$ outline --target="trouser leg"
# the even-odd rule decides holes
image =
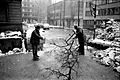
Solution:
[[[79,50],[77,51],[79,51],[81,55],[82,55],[86,54],[84,52],[84,43],[80,43]]]
[[[33,53],[33,58],[37,58],[37,45],[32,45]]]
[[[25,42],[26,53],[28,51],[27,40],[26,38],[24,44]]]

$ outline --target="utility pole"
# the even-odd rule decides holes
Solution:
[[[96,27],[96,3],[95,6],[93,9],[94,9],[94,14],[93,12],[94,16],[94,32],[93,39],[95,39],[96,35],[96,31],[95,33]]]
[[[53,25],[55,25],[55,0],[53,6],[54,4],[53,8],[54,6],[54,16]]]
[[[90,8],[91,14],[94,18],[94,28],[93,39],[95,39],[96,35],[96,31],[95,33],[96,27],[96,1],[93,2],[95,3],[90,2]]]
[[[61,21],[62,17],[61,19],[62,9],[62,3],[61,1],[60,13],[60,27],[61,25]]]
[[[63,14],[63,29],[65,26],[65,0],[63,0],[64,5],[63,9],[64,7]]]
[[[80,22],[79,24],[80,20],[79,16],[80,8],[80,1],[78,0],[78,26],[80,26]]]

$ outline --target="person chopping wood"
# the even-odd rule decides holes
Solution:
[[[79,47],[78,52],[81,54],[79,55],[84,55],[85,54],[84,51],[84,46],[85,38],[82,28],[78,28],[78,26],[76,25],[74,25],[74,29],[76,30],[76,36],[72,39],[76,39],[77,38],[78,39]]]

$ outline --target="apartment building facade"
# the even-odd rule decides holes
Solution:
[[[22,20],[23,22],[32,23],[36,21],[37,21],[37,17],[34,13],[34,3],[33,5],[32,0],[22,0]]]
[[[84,0],[84,16],[83,20],[84,18],[83,24],[83,28],[93,30],[94,29],[93,24],[94,26],[94,18],[91,14],[90,8],[90,4],[88,3],[92,2],[96,4],[96,27],[101,27],[99,26],[103,23],[101,22],[106,22],[110,19],[113,19],[117,21],[120,21],[120,7],[119,3],[120,5],[120,0]]]
[[[62,26],[69,27],[69,28],[73,26],[74,24],[78,24],[78,3],[79,5],[79,12],[80,26],[84,25],[83,24],[83,0],[63,0],[63,1],[53,4],[49,6],[48,7],[47,14],[48,12],[47,18],[48,16],[48,22],[49,24]]]

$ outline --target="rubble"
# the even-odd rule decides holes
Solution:
[[[22,49],[18,48],[14,48],[13,50],[9,50],[8,52],[4,53],[2,53],[1,49],[0,51],[0,56],[4,56],[16,54],[20,54],[23,53]],[[25,53],[25,52],[24,51],[24,53]]]
[[[112,24],[106,24],[108,25],[104,28],[100,28],[96,29],[96,34],[98,39],[100,39],[112,41],[120,41],[120,22],[115,22],[117,21],[112,20]],[[110,22],[109,20],[108,22]]]
[[[100,50],[94,51],[93,59],[94,58],[98,59],[96,60],[107,66],[112,66],[113,68],[118,67],[120,66],[120,47],[118,52],[115,48],[109,48],[105,50]]]
[[[97,61],[98,61],[102,64],[106,65],[107,66],[112,66],[113,68],[114,69],[119,72],[120,72],[120,22],[115,22],[114,20],[110,21],[112,20],[108,21],[107,26],[103,28],[104,27],[96,29],[96,33],[97,37],[94,39],[90,41],[93,43],[94,43],[102,45],[103,47],[105,46],[109,46],[108,48],[103,50],[103,49],[98,50],[94,51],[93,50],[93,54],[92,58],[96,60]]]
[[[120,62],[120,54],[119,56],[115,56],[115,60],[119,62]]]
[[[0,56],[5,56],[5,54],[2,54],[2,51],[0,49]]]
[[[115,68],[119,73],[120,71],[120,66],[119,66]]]

